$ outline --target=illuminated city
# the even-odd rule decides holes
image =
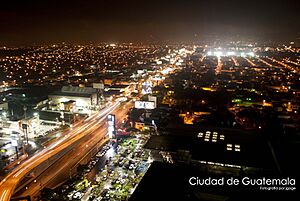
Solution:
[[[123,2],[71,1],[59,2],[46,0],[45,2],[7,3],[0,10],[1,21],[0,49],[0,201],[18,200],[53,201],[75,200],[92,201],[106,200],[111,201],[180,200],[271,200],[275,199],[290,200],[298,195],[299,166],[297,156],[299,152],[300,92],[300,39],[299,14],[300,4],[290,0],[280,3],[267,1],[259,5],[250,3],[246,8],[236,0],[230,0],[228,4],[215,0],[208,3],[175,1],[171,4],[157,1],[151,3],[132,1],[127,4]],[[257,8],[257,15],[249,19],[244,16],[252,10]],[[278,12],[264,11],[267,6]],[[270,20],[277,19],[278,27]],[[283,9],[287,10],[278,14]]]

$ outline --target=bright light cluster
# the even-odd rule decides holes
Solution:
[[[199,138],[203,138],[204,141],[209,142],[209,141],[213,142],[217,142],[219,138],[219,140],[224,140],[225,138],[225,136],[223,135],[219,135],[218,132],[214,132],[206,131],[205,134],[205,136],[203,132],[199,132],[197,136]],[[211,135],[212,132],[212,137]]]
[[[235,56],[248,57],[246,56],[254,57],[255,55],[255,53],[253,52],[240,52],[228,51],[224,52],[220,51],[207,51],[207,54],[205,55],[210,56],[215,56],[219,57],[228,56]]]

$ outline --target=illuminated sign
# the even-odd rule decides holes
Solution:
[[[154,109],[155,107],[155,103],[151,101],[135,101],[135,108],[140,109]]]
[[[11,145],[15,147],[19,146],[18,145],[17,140],[11,140]]]
[[[151,86],[152,88],[152,83],[150,82],[144,82],[142,85],[142,94],[148,94],[152,93],[152,89]]]
[[[111,114],[109,114],[108,117],[108,132],[109,138],[113,138],[115,134],[115,115]]]

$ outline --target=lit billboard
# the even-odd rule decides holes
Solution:
[[[154,109],[155,107],[155,103],[151,101],[135,101],[135,108],[140,109]]]
[[[152,83],[150,82],[146,82],[142,83],[142,94],[151,94],[152,93],[152,89],[151,86],[152,88]]]
[[[115,134],[115,115],[111,114],[109,114],[108,117],[107,122],[108,120],[108,132],[109,138],[113,138]]]

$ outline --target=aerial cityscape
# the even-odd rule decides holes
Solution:
[[[72,200],[95,201],[126,201],[167,200],[181,201],[282,200],[299,200],[299,184],[300,99],[300,3],[292,0],[280,1],[248,2],[244,4],[237,0],[221,1],[148,1],[114,1],[79,0],[69,1],[46,0],[27,2],[5,2],[0,10],[0,201],[21,200],[32,201],[63,201]]]

